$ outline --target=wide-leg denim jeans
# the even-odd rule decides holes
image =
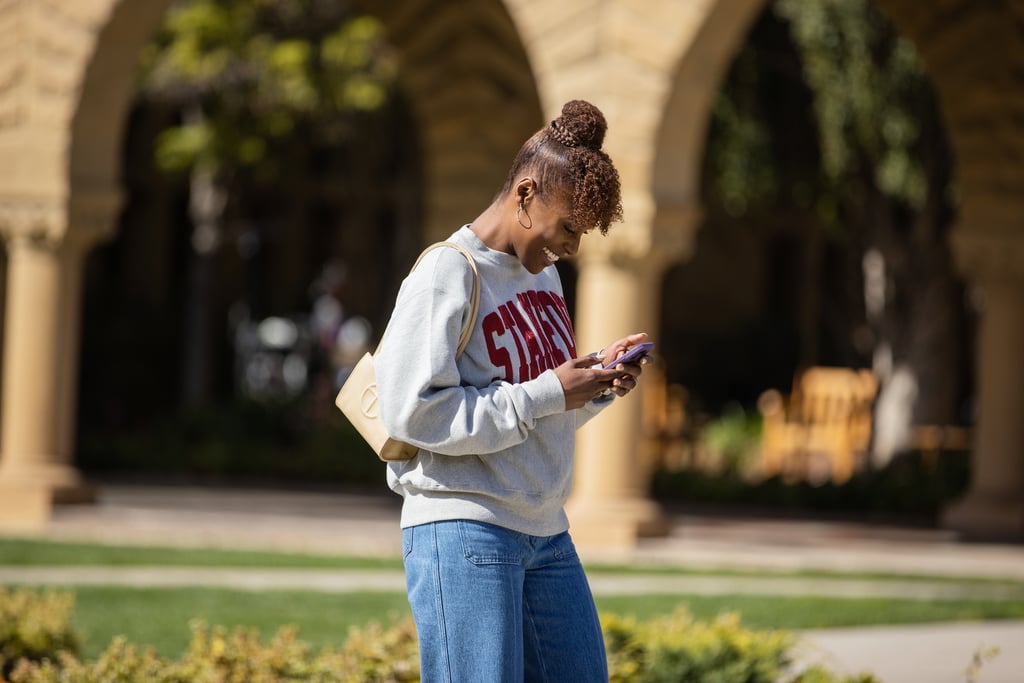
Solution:
[[[408,594],[419,637],[423,683],[518,683],[522,681],[556,683],[607,683],[608,677],[603,637],[594,602],[582,567],[568,532],[549,537],[530,536],[485,523],[469,521],[444,521],[403,529],[403,548]]]

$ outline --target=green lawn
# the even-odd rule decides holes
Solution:
[[[385,624],[392,618],[409,614],[404,594],[397,592],[328,593],[288,590],[243,591],[212,588],[132,588],[83,586],[73,589],[77,599],[73,625],[85,638],[83,654],[90,659],[106,648],[113,636],[123,634],[133,643],[153,646],[162,654],[176,657],[190,640],[189,622],[199,617],[211,625],[254,627],[266,638],[283,625],[296,625],[299,638],[317,647],[341,644],[351,626],[363,625],[374,620]],[[709,619],[724,612],[739,612],[746,627],[796,629],[865,625],[989,619],[1024,618],[1024,582],[927,577],[928,581],[947,581],[967,584],[998,583],[1012,587],[1009,598],[962,600],[915,600],[911,599],[792,597],[745,595],[647,595],[599,596],[597,600],[600,611],[634,616],[643,621],[685,605],[697,618]],[[401,569],[401,560],[244,551],[118,546],[19,539],[0,539],[0,566],[67,565],[116,566],[184,566],[242,568]],[[588,567],[593,574],[602,572],[765,576],[755,571],[701,572],[666,568]],[[799,574],[884,581],[894,576],[815,572]]]
[[[0,538],[0,566],[144,566],[337,569],[403,569],[400,558],[358,557],[281,552],[216,549],[204,549],[53,541],[25,538]],[[795,576],[813,578],[837,578],[870,580],[917,579],[931,583],[996,584],[1017,588],[1024,599],[1024,581],[978,577],[952,577],[866,572],[857,573],[817,570],[790,572],[731,569],[699,570],[667,566],[606,565],[586,562],[587,572],[591,574],[641,574],[755,577]]]
[[[162,654],[174,657],[183,650],[189,639],[189,621],[198,617],[211,625],[255,627],[265,638],[284,625],[296,625],[299,638],[317,647],[341,644],[351,626],[363,625],[373,620],[387,624],[391,618],[409,614],[404,594],[367,592],[339,594],[302,591],[266,591],[254,592],[204,588],[136,588],[76,587],[75,629],[85,636],[83,655],[93,659],[118,634],[126,635],[132,643],[152,645]],[[597,598],[599,611],[635,616],[642,621],[685,605],[697,618],[710,619],[724,612],[739,612],[745,625],[754,628],[803,629],[807,628],[1008,618],[1024,618],[1024,600],[985,601],[981,600],[934,601],[733,595],[717,596],[647,595],[643,596],[602,596]]]
[[[162,566],[229,567],[359,569],[387,568],[400,570],[403,564],[399,558],[358,558],[354,557],[259,551],[133,546],[49,541],[24,538],[0,538],[0,566],[16,566],[39,565],[62,566],[84,565],[95,566]]]
[[[265,639],[286,624],[297,626],[299,638],[318,647],[342,644],[351,626],[362,626],[373,620],[385,624],[395,617],[407,615],[409,610],[404,593],[367,592],[336,594],[305,591],[265,591],[255,592],[205,588],[124,588],[83,586],[72,589],[76,596],[73,625],[84,637],[83,652],[86,658],[93,658],[106,647],[115,635],[124,635],[136,645],[153,645],[162,655],[176,656],[182,652],[190,639],[189,623],[194,619],[203,619],[209,626],[220,625],[230,629],[239,626],[256,628]]]

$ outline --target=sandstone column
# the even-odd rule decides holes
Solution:
[[[974,538],[1009,539],[1024,537],[1024,352],[1024,239],[1014,235],[990,235],[959,232],[953,239],[955,253],[962,270],[983,289],[983,304],[976,353],[976,373],[977,420],[973,442],[971,485],[966,497],[946,511],[943,517],[944,525]]]
[[[603,552],[629,552],[638,536],[660,533],[665,525],[660,508],[646,496],[648,472],[642,457],[642,396],[638,392],[622,400],[616,399],[615,404],[578,432],[575,483],[568,509],[574,540],[581,546]],[[644,331],[655,337],[657,295],[653,295],[659,284],[639,261],[619,257],[613,252],[601,252],[581,258],[578,284],[577,321],[579,338],[589,343],[605,344],[633,332]],[[591,236],[591,245],[584,245],[581,255],[600,238]],[[580,354],[598,350],[580,347]]]
[[[650,195],[636,194],[629,196],[636,220],[615,226],[606,238],[592,234],[581,244],[577,287],[576,326],[580,354],[597,350],[600,346],[634,332],[647,332],[657,344],[663,275],[667,268],[689,256],[702,211],[692,202],[655,202]],[[639,537],[659,535],[668,532],[668,524],[659,505],[648,497],[650,469],[643,415],[648,403],[645,396],[655,385],[645,385],[643,376],[638,390],[611,406],[577,433],[575,486],[567,508],[574,539],[579,547],[610,557],[629,558]]]
[[[68,203],[57,202],[45,222],[34,219],[11,223],[5,227],[8,259],[0,445],[0,526],[37,528],[48,522],[54,503],[91,502],[95,495],[73,465],[80,329],[82,276],[85,256],[95,243],[111,234],[121,197],[114,191],[73,197]],[[76,229],[64,229],[71,223]]]
[[[91,493],[71,463],[71,453],[66,451],[70,441],[62,432],[67,419],[63,402],[74,398],[61,393],[69,371],[67,342],[77,347],[76,340],[68,340],[69,326],[62,300],[72,288],[69,278],[68,261],[72,256],[64,243],[55,244],[26,237],[16,237],[8,241],[8,280],[4,352],[2,430],[0,441],[0,521],[6,525],[37,525],[46,521],[54,502],[89,500]]]

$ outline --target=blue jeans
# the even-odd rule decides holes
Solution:
[[[419,637],[422,682],[428,683],[517,683],[521,681],[561,683],[607,683],[608,676],[603,634],[586,577],[568,533],[547,537],[532,536],[484,523],[469,521],[444,521],[403,529],[403,549],[408,595]]]

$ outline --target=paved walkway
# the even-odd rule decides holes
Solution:
[[[400,552],[399,516],[400,498],[389,493],[369,494],[236,488],[105,484],[96,505],[58,507],[46,534],[49,538],[117,543],[257,549],[373,556],[397,556]],[[671,532],[664,538],[643,539],[628,561],[632,564],[679,566],[698,569],[736,568],[786,572],[809,570],[1024,579],[1024,545],[963,544],[949,531],[867,523],[686,514],[671,515]],[[601,552],[583,550],[585,561],[602,561]]]
[[[989,599],[1020,595],[1020,588],[1005,581],[1024,582],[1024,545],[961,544],[951,533],[937,530],[845,522],[826,522],[681,514],[672,516],[672,531],[666,538],[642,540],[629,563],[701,569],[755,569],[762,576],[698,575],[625,575],[596,572],[590,577],[596,594],[676,593],[681,594],[751,593],[755,594],[896,597],[935,600],[974,597]],[[55,539],[131,544],[260,549],[396,557],[400,551],[398,497],[349,493],[105,484],[95,506],[60,506],[44,536]],[[1000,653],[982,665],[978,683],[1024,683],[1024,622],[973,623],[806,631],[801,661],[821,661],[837,672],[873,671],[884,683],[962,683],[975,653],[999,646]],[[253,589],[296,587],[327,591],[403,590],[400,571],[252,570],[174,567],[0,567],[0,583],[48,584],[211,585]],[[780,576],[792,570],[826,570],[904,575],[913,578],[878,580]],[[947,581],[949,577],[984,577],[997,581],[968,583]],[[585,562],[602,559],[583,550]]]
[[[32,566],[0,567],[0,584],[63,585],[117,585],[137,587],[164,587],[209,586],[247,590],[280,589],[303,589],[339,593],[365,590],[382,591],[405,591],[404,574],[399,570],[321,570],[311,569],[172,567],[51,566]],[[592,572],[588,577],[593,593],[600,595],[639,595],[648,594],[814,596],[858,598],[886,598],[940,601],[976,599],[991,600],[1024,598],[1022,587],[1002,584],[964,584],[915,580],[858,580],[769,576],[709,576],[626,574]]]

